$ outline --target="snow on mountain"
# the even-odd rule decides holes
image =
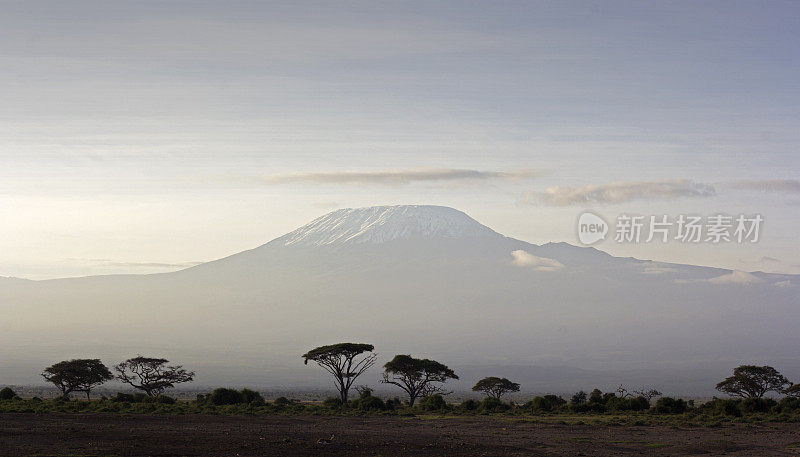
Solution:
[[[449,207],[435,206],[401,205],[403,206],[381,206],[351,209],[342,209],[331,212],[280,238],[284,245],[306,245],[315,246],[350,243],[380,243],[394,240],[422,238],[431,239],[441,238],[456,239],[473,239],[489,237],[501,237],[502,235],[479,223],[464,213]]]

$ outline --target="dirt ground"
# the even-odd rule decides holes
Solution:
[[[732,425],[714,428],[680,428],[665,426],[604,426],[543,424],[488,417],[427,419],[394,417],[264,416],[65,414],[6,414],[0,414],[0,456],[296,456],[319,455],[357,456],[528,456],[695,455],[732,455],[743,456],[800,455],[800,424]]]

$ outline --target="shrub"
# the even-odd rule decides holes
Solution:
[[[427,396],[422,399],[419,404],[422,409],[426,411],[438,411],[446,408],[447,405],[445,400],[442,395],[435,395]]]
[[[499,399],[492,397],[488,397],[480,402],[479,409],[482,412],[502,412],[507,411],[511,409],[511,405],[503,402]]]
[[[288,399],[285,397],[279,397],[274,400],[274,405],[280,407],[284,407],[290,405],[292,402]]]
[[[770,411],[774,407],[778,404],[774,399],[768,398],[747,398],[742,400],[739,406],[743,413],[765,413]]]
[[[570,403],[574,405],[586,403],[587,401],[587,397],[588,397],[587,393],[581,390],[573,395],[571,398]]]
[[[364,390],[358,399],[353,402],[354,404],[353,406],[361,410],[386,410],[386,405],[380,398],[372,396],[370,390]]]
[[[243,403],[247,402],[243,394],[235,389],[225,388],[217,388],[207,397],[207,401],[215,405],[230,405]]]
[[[175,398],[164,395],[156,395],[158,396],[148,398],[146,401],[151,403],[168,404],[174,404],[178,401]]]
[[[551,410],[551,406],[545,398],[540,396],[536,396],[531,400],[527,402],[523,405],[523,408],[528,409],[539,412],[546,412]]]
[[[605,407],[611,411],[640,411],[650,409],[650,403],[645,397],[625,398],[621,398],[614,396],[607,401]]]
[[[245,388],[240,391],[244,398],[245,402],[257,406],[261,406],[265,404],[265,401],[263,397],[259,392]]]
[[[7,387],[6,387],[1,390],[0,391],[0,400],[9,400],[15,398],[17,398],[17,394],[11,388]]]
[[[142,393],[129,394],[123,393],[118,393],[109,400],[114,402],[118,402],[141,403],[146,402],[148,398],[146,394]]]
[[[656,412],[666,414],[681,414],[686,412],[687,406],[686,402],[682,399],[677,399],[670,397],[660,397],[657,402],[655,406]]]
[[[740,400],[728,399],[714,399],[714,411],[719,414],[737,417],[743,416],[739,407]]]
[[[330,409],[341,409],[341,407],[342,403],[340,398],[336,397],[328,397],[322,402],[323,407]]]
[[[775,408],[776,412],[783,413],[793,412],[796,411],[800,411],[800,398],[794,397],[786,397],[780,400]]]
[[[563,405],[564,405],[568,402],[561,397],[556,395],[548,394],[543,397],[545,401],[549,404],[551,409],[556,409]]]
[[[590,402],[586,402],[588,403],[571,404],[570,408],[573,412],[582,413],[586,413],[590,412],[597,413],[603,413],[606,411],[606,407],[602,403]]]
[[[459,409],[466,411],[473,411],[479,408],[479,404],[477,401],[472,399],[468,399],[459,405]]]

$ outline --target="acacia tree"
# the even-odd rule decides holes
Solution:
[[[733,369],[733,376],[727,378],[716,385],[716,389],[727,394],[744,398],[759,398],[764,396],[767,392],[774,391],[779,393],[784,391],[784,387],[791,384],[785,377],[772,367],[768,366],[761,367],[750,365],[743,365]]]
[[[359,376],[376,363],[377,354],[372,353],[374,346],[370,344],[356,343],[339,343],[318,347],[311,350],[302,356],[306,365],[310,360],[315,362],[321,367],[333,375],[335,384],[339,392],[343,408],[348,400],[349,391],[355,380]],[[370,353],[357,361],[356,357],[364,353]]]
[[[115,366],[114,370],[118,373],[117,379],[137,389],[144,391],[147,395],[152,397],[160,394],[168,388],[172,388],[175,384],[188,382],[192,381],[195,373],[185,370],[181,365],[167,366],[168,360],[161,358],[151,358],[140,356],[129,359]]]
[[[499,399],[506,393],[511,392],[518,392],[520,389],[520,385],[505,378],[491,377],[487,377],[477,382],[476,385],[471,389],[474,391],[480,391],[491,397]]]
[[[67,398],[71,392],[83,392],[87,395],[87,400],[90,399],[90,392],[94,387],[114,378],[114,377],[107,367],[98,359],[75,359],[67,361],[62,361],[44,369],[42,375],[46,381],[54,384],[62,392],[62,397]]]
[[[434,383],[443,383],[450,379],[459,379],[453,370],[439,362],[427,359],[417,359],[407,355],[397,355],[384,365],[383,383],[396,385],[405,391],[409,396],[409,406],[413,406],[417,398],[443,392],[442,388]]]
[[[661,392],[656,389],[642,389],[640,390],[634,390],[634,393],[641,397],[642,397],[650,401],[654,398],[662,395],[662,392]]]

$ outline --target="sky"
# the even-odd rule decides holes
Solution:
[[[595,246],[612,254],[749,271],[800,273],[800,52],[800,5],[796,2],[702,1],[504,2],[241,2],[2,1],[0,20],[0,275],[35,279],[115,273],[149,273],[175,270],[261,245],[335,208],[398,204],[435,204],[458,208],[498,232],[537,244],[558,240],[578,244],[576,220],[587,209],[612,222],[621,214],[666,215],[760,214],[764,219],[758,243],[617,243],[608,238]]]

